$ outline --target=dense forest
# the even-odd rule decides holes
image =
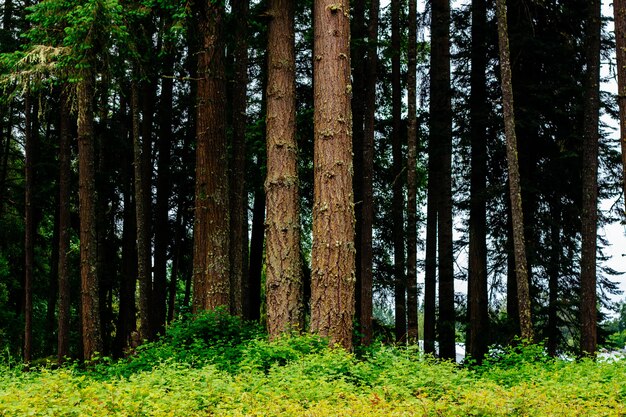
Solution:
[[[91,359],[96,355],[123,357],[145,341],[153,341],[179,318],[217,309],[265,326],[271,340],[284,333],[313,332],[349,350],[379,340],[411,344],[423,340],[423,351],[453,360],[457,343],[465,343],[467,354],[480,362],[492,344],[507,345],[522,340],[545,343],[548,354],[594,355],[613,329],[599,325],[619,294],[618,271],[606,266],[608,241],[597,231],[605,225],[626,220],[626,3],[614,1],[615,16],[602,16],[600,0],[429,0],[352,0],[204,0],[3,0],[0,27],[0,347],[27,362],[44,357]],[[601,89],[617,78],[618,94]]]

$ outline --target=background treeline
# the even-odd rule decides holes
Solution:
[[[601,90],[600,63],[609,64],[613,78],[615,35],[606,31],[598,0],[538,1],[508,0],[506,7],[523,218],[529,311],[519,312],[520,267],[515,258],[514,224],[504,128],[501,65],[496,4],[487,0],[427,2],[419,14],[414,1],[357,0],[347,3],[278,0],[211,2],[85,0],[3,1],[0,37],[3,90],[0,105],[0,345],[27,360],[52,355],[90,358],[95,352],[120,356],[141,341],[162,333],[167,323],[185,314],[222,305],[246,319],[266,322],[271,336],[286,330],[313,329],[348,347],[354,343],[370,344],[375,333],[400,341],[425,340],[425,350],[454,358],[454,342],[466,340],[469,353],[479,359],[491,343],[510,343],[520,332],[520,316],[531,316],[534,340],[546,340],[549,353],[594,351],[605,335],[597,325],[599,307],[610,308],[609,296],[618,293],[614,271],[604,265],[606,242],[596,231],[624,214],[621,201],[609,211],[597,211],[598,202],[620,196],[623,167],[612,129],[597,120],[600,114],[619,119],[615,96]],[[467,296],[455,291],[454,282],[467,281]],[[416,276],[424,274],[426,284],[418,288]],[[325,58],[339,50],[336,64]]]

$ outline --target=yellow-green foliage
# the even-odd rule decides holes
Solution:
[[[245,357],[237,372],[222,371],[212,364],[196,367],[181,362],[163,361],[151,370],[136,372],[127,377],[82,370],[76,367],[28,372],[5,368],[0,374],[0,416],[15,416],[289,416],[626,416],[626,360],[608,363],[584,360],[579,362],[543,360],[532,362],[522,360],[517,364],[502,360],[471,371],[449,363],[439,363],[410,349],[379,347],[362,359],[338,349],[320,349],[318,345],[307,354],[286,353],[289,340],[277,341],[275,353],[270,342],[254,339],[242,350]],[[270,356],[288,356],[288,362],[276,361],[268,366],[262,352]],[[303,344],[307,338],[293,341],[293,345]]]

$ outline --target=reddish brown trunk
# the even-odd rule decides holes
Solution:
[[[294,35],[294,2],[290,0],[271,0],[269,13],[272,17],[269,28],[268,50],[267,125],[267,175],[265,183],[266,203],[266,276],[267,322],[270,338],[276,338],[283,332],[291,330],[300,331],[304,328],[302,270],[300,251],[300,227],[297,161],[297,145],[295,135],[295,58]]]
[[[354,236],[354,213],[352,189],[352,162],[350,97],[352,88],[350,82],[350,49],[349,1],[345,0],[339,3],[328,0],[314,0],[314,122],[315,126],[314,153],[314,185],[311,317],[311,330],[323,336],[328,336],[333,344],[339,344],[349,350],[352,345],[352,323],[354,312],[355,259]]]
[[[205,4],[199,4],[198,29],[200,40],[197,77],[196,170],[193,275],[193,311],[210,310],[221,306],[230,307],[230,258],[229,254],[230,236],[230,215],[228,169],[225,122],[225,85],[223,59],[222,24],[224,13],[224,6],[219,3],[209,2]]]

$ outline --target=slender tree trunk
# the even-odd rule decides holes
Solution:
[[[71,152],[70,106],[67,96],[64,92],[61,96],[60,119],[59,168],[59,216],[58,220],[59,226],[58,259],[58,286],[59,290],[58,309],[58,337],[57,348],[58,362],[60,365],[69,354],[70,306],[70,287],[69,264],[70,239],[69,232],[71,227],[70,210]]]
[[[400,79],[400,59],[401,51],[400,28],[400,14],[401,0],[392,0],[391,4],[392,22],[391,20],[392,32],[391,44],[393,53],[392,58],[392,150],[393,162],[392,169],[393,181],[392,185],[393,193],[392,210],[393,224],[395,307],[395,331],[396,341],[404,341],[406,337],[406,288],[404,234],[404,187],[401,126],[402,126],[401,109],[402,91]]]
[[[83,355],[84,360],[90,360],[96,352],[102,352],[102,344],[99,301],[99,289],[97,265],[96,212],[96,206],[93,116],[92,99],[94,95],[93,79],[90,74],[84,76],[77,86],[78,106],[78,121],[79,187],[80,244],[81,270],[81,300]]]
[[[303,303],[302,269],[300,251],[300,227],[296,131],[295,84],[294,2],[290,0],[270,0],[270,18],[268,46],[267,127],[267,175],[265,183],[266,205],[266,275],[267,325],[270,338],[276,338],[283,332],[291,330],[302,331],[304,326]]]
[[[159,128],[158,149],[159,153],[157,167],[157,191],[155,211],[154,275],[153,300],[154,334],[163,333],[166,320],[167,273],[168,248],[171,236],[171,231],[169,217],[169,201],[171,192],[170,167],[171,158],[173,115],[173,95],[174,81],[171,76],[174,72],[174,65],[173,46],[170,42],[166,41],[163,63],[163,72],[165,76],[161,78],[161,91],[159,105]],[[175,281],[174,275],[169,279]],[[176,240],[172,243],[176,245]]]
[[[136,239],[137,249],[139,292],[139,308],[140,326],[139,331],[141,339],[152,339],[150,323],[151,280],[150,267],[151,263],[150,254],[150,236],[148,228],[146,201],[144,194],[147,188],[145,184],[147,180],[144,176],[145,171],[143,167],[145,160],[142,154],[142,144],[140,138],[139,107],[139,99],[136,85],[134,81],[132,85],[131,102],[134,159],[134,173],[136,220],[136,231],[137,235]],[[144,136],[143,140],[147,140]]]
[[[234,0],[232,6],[236,21],[235,48],[234,52],[235,64],[235,80],[233,92],[233,162],[231,172],[231,247],[230,251],[231,259],[231,312],[237,315],[244,315],[244,296],[247,285],[248,235],[247,206],[248,202],[245,182],[246,160],[246,146],[245,135],[247,122],[246,113],[247,106],[248,62],[247,40],[248,32],[248,18],[249,0]]]
[[[509,173],[509,183],[511,206],[511,213],[513,233],[513,246],[515,258],[515,264],[521,337],[525,340],[531,342],[534,338],[531,316],[531,309],[524,234],[524,228],[517,149],[517,140],[515,132],[515,126],[513,93],[509,49],[508,30],[506,10],[506,0],[496,0],[497,12],[499,46],[500,56],[501,81],[503,100],[504,121],[507,150],[507,158]]]
[[[453,250],[452,231],[452,192],[451,188],[452,128],[450,74],[450,5],[448,0],[434,0],[432,6],[432,37],[431,76],[431,137],[435,142],[439,177],[438,182],[437,213],[438,229],[437,240],[439,259],[439,318],[438,322],[439,344],[439,357],[446,359],[455,359],[455,325],[454,292]]]
[[[223,59],[222,22],[224,15],[224,6],[218,3],[209,2],[199,5],[198,31],[201,47],[198,54],[197,124],[195,208],[193,278],[193,311],[210,310],[221,306],[230,307],[230,258],[229,254],[230,242],[230,215],[228,169],[225,123],[225,85]]]
[[[376,103],[376,91],[378,56],[377,54],[378,32],[379,0],[371,0],[369,12],[366,74],[365,87],[365,119],[363,144],[362,179],[361,227],[360,275],[360,321],[363,345],[368,345],[372,342],[373,334],[372,324],[373,312],[372,288],[373,284],[372,265],[373,261],[372,240],[372,234],[374,211],[373,188],[374,150]]]
[[[25,258],[24,277],[24,293],[25,297],[24,308],[24,350],[23,354],[26,365],[31,361],[32,351],[32,320],[33,308],[32,293],[34,261],[34,246],[35,234],[33,197],[34,179],[34,156],[36,136],[38,132],[33,132],[34,123],[33,118],[38,116],[33,111],[30,91],[27,91],[24,98],[25,110],[25,230],[24,253]]]
[[[362,268],[361,256],[362,246],[361,241],[363,237],[361,232],[363,220],[363,163],[365,100],[366,45],[365,40],[367,35],[365,24],[365,0],[357,0],[353,2],[351,26],[351,56],[353,87],[351,103],[353,122],[353,140],[354,168],[353,184],[355,207],[355,272],[356,280],[355,303],[355,313],[360,327],[362,320],[361,308]]]
[[[507,201],[507,230],[508,234],[506,243],[507,263],[507,313],[509,324],[511,325],[509,337],[511,339],[520,334],[520,325],[519,302],[518,297],[516,272],[515,263],[515,255],[513,237],[513,229],[511,203],[509,198]]]
[[[620,122],[620,137],[622,161],[622,181],[624,201],[624,217],[626,220],[626,0],[613,0],[615,31],[617,67],[618,89],[619,118]]]
[[[417,12],[416,0],[409,0],[409,6],[408,19],[409,23],[408,54],[408,129],[407,148],[408,152],[407,165],[407,216],[408,220],[407,227],[407,337],[411,343],[416,343],[418,339],[418,313],[417,290],[417,173],[416,169],[417,159],[417,145],[416,84],[417,60]]]
[[[487,54],[486,35],[486,0],[472,0],[471,90],[470,103],[471,142],[470,223],[469,227],[468,308],[469,323],[468,330],[468,353],[471,357],[480,362],[488,350],[489,332],[486,230],[486,200],[487,149],[486,142],[488,113],[486,91]]]
[[[350,49],[349,0],[335,3],[331,0],[314,0],[314,128],[315,132],[314,149],[314,185],[311,314],[311,332],[329,337],[332,344],[338,343],[348,350],[352,345],[352,323],[354,311],[355,261],[354,232],[354,214],[352,188],[352,128],[350,102],[351,87],[350,80]]]
[[[597,0],[591,0],[587,3],[586,36],[586,57],[587,69],[585,90],[584,123],[582,159],[582,209],[581,279],[581,353],[588,355],[595,355],[597,347],[596,262],[598,217],[597,212],[598,188],[598,163],[599,121],[600,99],[599,95],[600,71],[601,2]]]

